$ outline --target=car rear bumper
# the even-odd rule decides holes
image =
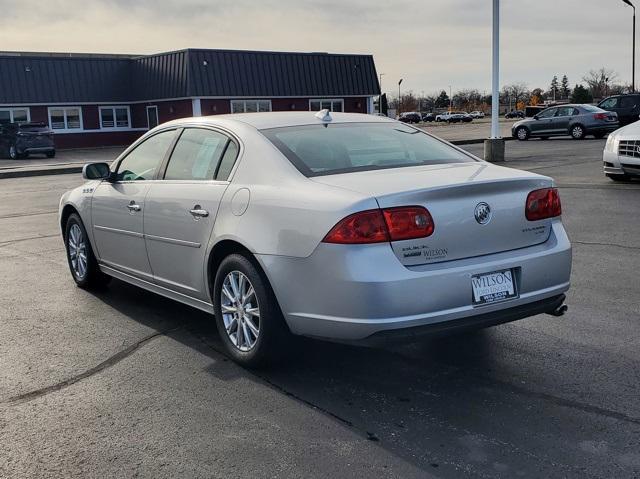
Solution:
[[[357,341],[385,332],[420,327],[456,327],[454,321],[466,318],[472,324],[475,318],[501,317],[501,322],[523,318],[540,311],[526,306],[560,296],[569,289],[571,266],[571,246],[561,221],[555,220],[549,238],[545,243],[516,250],[473,258],[407,268],[399,262],[387,243],[349,246],[321,243],[313,254],[305,259],[270,255],[256,255],[270,281],[289,327],[293,333],[336,340]],[[518,297],[504,302],[474,307],[471,303],[471,275],[515,267],[519,293]],[[501,315],[508,310],[518,313]]]

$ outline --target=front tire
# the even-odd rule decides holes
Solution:
[[[515,132],[515,134],[516,138],[520,141],[525,141],[529,139],[530,134],[529,130],[525,127],[518,127]]]
[[[628,181],[632,178],[628,175],[624,174],[606,174],[607,177],[616,182],[623,182]]]
[[[581,125],[579,124],[575,124],[577,125],[573,125],[570,129],[570,134],[573,139],[578,140],[584,139],[584,138],[586,134],[585,128]]]
[[[264,367],[278,359],[284,350],[281,346],[288,335],[288,331],[275,297],[266,277],[253,260],[242,254],[231,254],[222,261],[216,274],[213,291],[213,299],[216,324],[223,344],[230,357],[240,365],[251,368]]]
[[[72,213],[69,217],[65,226],[65,243],[70,271],[74,280],[79,287],[85,289],[93,289],[103,287],[110,282],[111,277],[101,272],[98,265],[90,243],[88,237],[86,230],[81,219],[77,213]]]

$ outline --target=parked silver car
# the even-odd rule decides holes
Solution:
[[[257,113],[182,119],[158,126],[132,145],[112,164],[89,164],[84,167],[85,184],[63,194],[60,204],[60,221],[73,280],[81,287],[100,286],[113,277],[214,314],[225,348],[236,361],[249,366],[260,365],[285,349],[290,333],[343,341],[383,341],[394,335],[414,337],[421,333],[488,326],[541,313],[561,314],[571,272],[571,246],[561,222],[561,203],[551,178],[489,164],[410,125],[371,115],[332,113],[318,112]]]
[[[547,138],[553,136],[560,136],[569,135],[575,139],[581,139],[588,135],[592,135],[596,138],[601,138],[619,127],[618,119],[615,112],[609,112],[592,105],[584,104],[577,104],[573,105],[565,105],[548,108],[530,118],[516,122],[512,127],[512,136],[518,140],[525,141],[532,137]]]

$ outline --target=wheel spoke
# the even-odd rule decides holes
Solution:
[[[249,332],[247,328],[246,323],[243,322],[242,325],[242,329],[244,340],[246,345],[250,347],[253,345],[251,340]]]
[[[227,286],[225,285],[223,285],[222,290],[223,294],[232,302],[235,302],[235,299],[232,293],[229,291]]]
[[[257,307],[253,308],[245,308],[245,312],[249,315],[259,318],[260,316],[259,308]]]
[[[254,291],[253,286],[249,285],[249,287],[247,291],[243,296],[242,298],[242,302],[243,304],[246,303],[247,299],[248,299],[253,296],[255,292]]]
[[[239,289],[238,291],[238,286],[234,272],[232,272],[228,277],[233,292],[234,298],[234,300],[239,298],[240,296]]]
[[[244,318],[245,323],[251,331],[256,339],[257,339],[259,332],[258,328],[257,328],[253,322],[252,318],[251,318],[247,315],[245,315]]]
[[[237,312],[237,308],[233,306],[222,304],[221,307],[223,313],[233,313]]]
[[[232,329],[233,325],[237,323],[237,321],[235,317],[231,319],[231,320],[226,327],[226,329],[228,334],[231,334]]]

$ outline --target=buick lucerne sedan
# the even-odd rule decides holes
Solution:
[[[96,163],[84,166],[85,184],[64,194],[60,203],[60,222],[72,277],[81,288],[101,286],[113,277],[213,314],[224,346],[232,358],[246,366],[265,365],[284,350],[292,334],[354,343],[415,339],[418,335],[490,326],[543,313],[562,315],[571,272],[571,246],[562,224],[560,198],[551,178],[487,163],[412,126],[379,116],[322,112],[253,113],[182,119],[155,127],[122,153],[111,165]]]

